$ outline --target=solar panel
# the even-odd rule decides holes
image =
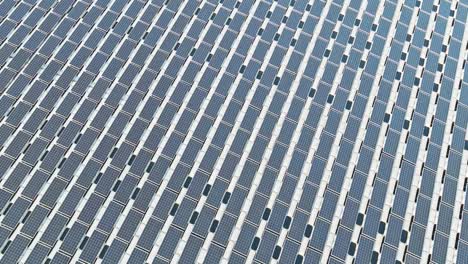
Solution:
[[[112,1],[7,1],[0,2],[0,187],[0,263],[73,262],[137,263],[202,262],[282,262],[287,263],[466,262],[468,213],[465,208],[468,171],[468,89],[466,61],[468,3],[461,1],[373,1],[343,0],[321,1],[294,0]]]

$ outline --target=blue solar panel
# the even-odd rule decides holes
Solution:
[[[0,2],[0,196],[0,263],[63,263],[75,261],[116,263],[227,262],[335,263],[352,262],[452,262],[465,263],[468,245],[466,204],[468,97],[465,30],[468,6],[464,1],[411,1],[303,0],[105,1],[6,1]]]

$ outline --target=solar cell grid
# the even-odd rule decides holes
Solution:
[[[286,262],[291,263],[340,262],[465,262],[467,247],[465,202],[467,170],[467,102],[466,49],[468,38],[464,31],[468,7],[464,1],[308,1],[304,0],[254,1],[85,1],[5,1],[0,3],[0,171],[0,261],[4,263],[66,262],[207,262]]]

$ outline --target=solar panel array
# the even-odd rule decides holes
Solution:
[[[275,262],[286,263],[401,262],[468,263],[468,134],[467,1],[425,0],[362,1],[358,0],[202,0],[125,0],[2,0],[0,6],[0,263],[91,263],[99,261],[106,263],[214,263]]]

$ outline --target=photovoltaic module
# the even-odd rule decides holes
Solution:
[[[310,0],[0,0],[0,263],[410,263],[468,263],[468,47],[468,0]]]

